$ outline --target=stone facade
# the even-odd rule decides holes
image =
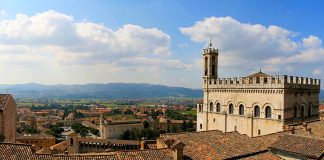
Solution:
[[[122,135],[124,131],[129,130],[129,131],[134,128],[139,129],[137,130],[142,130],[144,127],[143,123],[139,120],[130,120],[112,121],[108,121],[104,120],[103,116],[101,114],[100,121],[99,129],[100,133],[100,138],[107,139],[118,139]]]
[[[261,72],[256,73],[245,77],[235,78],[225,78],[219,79],[217,74],[218,66],[218,50],[213,48],[211,44],[204,50],[204,70],[203,83],[204,99],[202,104],[197,104],[197,131],[218,130],[226,132],[237,131],[251,137],[269,134],[282,131],[284,125],[292,125],[313,120],[319,118],[319,102],[320,80],[311,78],[287,76],[271,76]]]
[[[14,143],[16,139],[16,105],[15,101],[11,95],[9,94],[0,94],[0,133],[1,141],[5,142],[9,142]]]

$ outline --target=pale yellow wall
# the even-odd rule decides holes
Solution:
[[[288,91],[287,86],[293,91],[298,90],[295,85],[291,86],[290,84],[280,84],[279,79],[277,84],[267,84],[263,85],[253,84],[228,84],[216,85],[212,84],[208,86],[204,84],[204,95],[203,112],[199,112],[199,106],[197,109],[197,131],[216,130],[225,131],[225,114],[227,114],[226,132],[234,131],[236,125],[236,131],[249,136],[258,136],[260,131],[260,135],[264,135],[282,131],[285,119],[292,118],[293,114],[292,105],[297,104],[300,106],[304,104],[307,106],[312,103],[312,114],[314,115],[318,114],[318,107],[319,103],[318,98],[318,86],[309,87],[310,94],[309,96],[304,84],[299,86],[299,90],[304,92],[302,96],[299,92],[296,98],[294,93]],[[260,106],[260,118],[254,117],[252,123],[252,116],[256,105]],[[265,110],[266,106],[270,106],[272,111],[271,118],[265,118]],[[229,104],[234,104],[234,115],[228,114]],[[241,103],[244,107],[244,115],[239,115],[239,106]],[[221,103],[221,112],[216,113],[216,104]],[[209,105],[213,101],[213,111],[210,111]],[[305,107],[304,115],[307,116],[307,107]],[[209,92],[207,96],[207,86]],[[202,124],[202,129],[200,128],[200,124]],[[255,88],[248,88],[252,86]],[[208,116],[208,123],[206,120]]]
[[[143,124],[141,123],[140,123],[136,125],[132,124],[128,124],[114,125],[102,125],[101,133],[100,133],[102,138],[108,139],[112,139],[119,138],[122,134],[122,133],[128,129],[129,130],[133,129],[131,128],[136,128],[140,130],[144,128]]]

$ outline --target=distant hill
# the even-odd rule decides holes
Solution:
[[[194,89],[179,87],[173,87],[161,85],[157,85],[141,83],[140,84],[134,83],[119,83],[97,84],[73,85],[46,85],[31,83],[27,84],[7,85],[0,85],[0,93],[6,93],[7,91],[17,98],[50,98],[73,99],[107,98],[116,99],[124,99],[147,98],[167,98],[171,97],[188,98],[202,98],[203,94],[202,90],[198,89]]]

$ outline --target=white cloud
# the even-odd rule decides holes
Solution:
[[[31,16],[21,14],[17,14],[15,19],[11,20],[0,20],[0,57],[5,56],[9,57],[15,54],[28,55],[32,49],[35,55],[43,56],[45,55],[53,58],[56,63],[73,64],[87,64],[110,63],[115,62],[123,58],[138,57],[161,58],[169,61],[173,59],[168,58],[171,54],[170,48],[171,42],[170,36],[156,28],[144,28],[137,25],[127,24],[114,31],[105,25],[88,22],[76,22],[73,17],[52,10]]]
[[[321,42],[322,42],[318,37],[311,35],[307,38],[304,38],[303,41],[304,46],[310,48],[320,48],[321,46]]]
[[[173,85],[174,79],[166,76],[162,76],[163,72],[169,71],[173,73],[176,70],[187,70],[192,66],[184,63],[180,60],[172,58],[171,47],[171,37],[166,33],[156,28],[145,28],[141,26],[132,24],[126,24],[115,30],[111,29],[107,25],[84,21],[77,21],[71,16],[51,10],[30,16],[23,14],[17,14],[14,19],[0,19],[0,74],[5,74],[8,78],[0,80],[0,83],[23,83],[28,82],[51,83],[76,83],[109,82],[117,81],[128,82],[151,82],[169,84]],[[13,72],[8,73],[4,68],[11,68]],[[148,80],[146,76],[153,76]]]
[[[7,15],[7,12],[6,11],[2,9],[1,11],[0,9],[0,18]]]
[[[311,35],[305,38],[299,37],[297,33],[275,25],[266,26],[258,24],[243,23],[231,17],[210,17],[197,22],[191,26],[187,27],[180,27],[179,30],[185,35],[189,36],[193,42],[202,43],[207,43],[212,36],[214,46],[219,49],[219,72],[221,77],[244,76],[252,72],[257,72],[261,67],[264,72],[272,74],[285,74],[303,76],[308,76],[316,78],[324,78],[324,74],[318,68],[324,68],[324,49],[322,45],[322,40],[318,37]]]
[[[319,69],[315,69],[313,72],[314,75],[318,75],[321,74],[321,70]]]
[[[177,45],[179,46],[177,47],[182,48],[188,48],[188,44],[186,43],[181,43]]]

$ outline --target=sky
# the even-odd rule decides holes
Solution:
[[[245,76],[260,70],[271,75],[286,75],[324,79],[324,47],[323,43],[324,35],[324,2],[319,0],[306,1],[296,0],[273,0],[269,1],[261,0],[202,0],[198,1],[190,0],[120,0],[98,1],[94,0],[46,1],[0,1],[0,72],[2,76],[0,84],[38,83],[45,84],[77,84],[123,82],[130,83],[147,83],[196,88],[202,88],[202,50],[213,36],[213,44],[219,51],[219,77],[224,78]]]

